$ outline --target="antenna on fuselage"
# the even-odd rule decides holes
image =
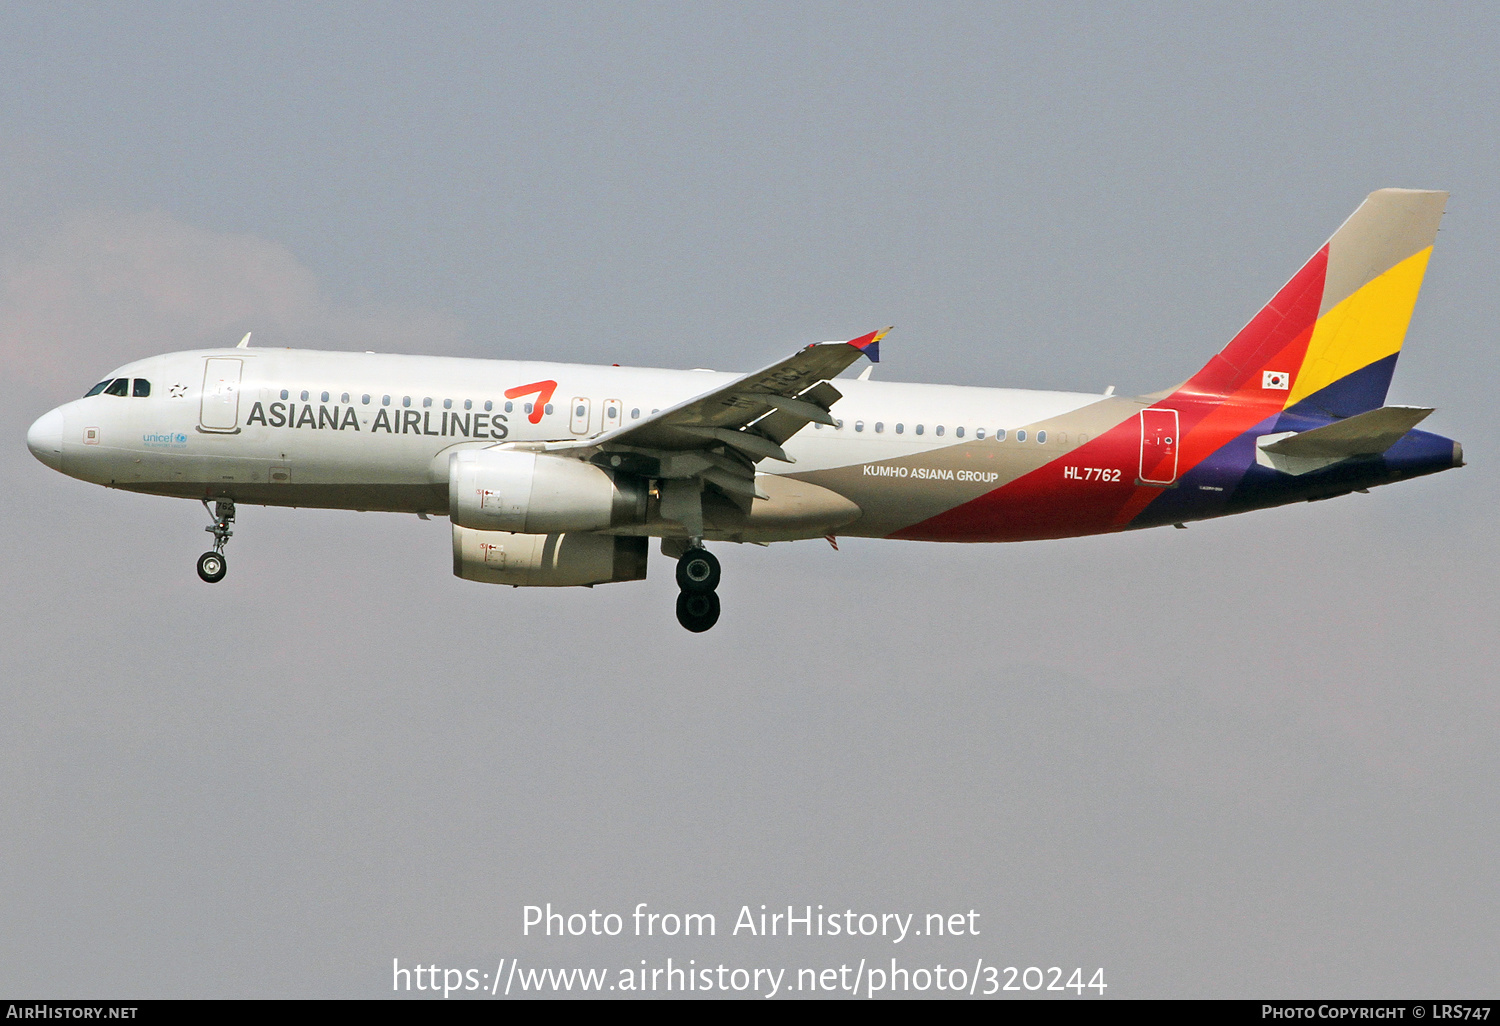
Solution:
[[[252,332],[247,332],[245,336],[241,340],[236,347],[241,349],[248,348],[249,341],[251,337]]]

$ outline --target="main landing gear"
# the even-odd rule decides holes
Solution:
[[[213,550],[202,554],[197,561],[197,572],[201,579],[208,583],[216,583],[224,578],[227,572],[227,562],[222,552],[228,539],[234,533],[229,529],[235,518],[235,506],[233,500],[223,499],[216,500],[210,509],[209,500],[203,499],[203,504],[213,518],[213,525],[204,528],[214,536]]]
[[[719,618],[722,607],[716,590],[721,578],[720,564],[716,558],[699,544],[695,544],[678,559],[676,578],[680,591],[676,606],[676,613],[680,624],[690,632],[701,633],[713,627]]]

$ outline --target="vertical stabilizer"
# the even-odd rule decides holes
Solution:
[[[1448,196],[1446,192],[1384,188],[1372,194],[1237,336],[1184,386],[1184,391],[1343,418],[1383,406]]]

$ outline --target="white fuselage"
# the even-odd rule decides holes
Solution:
[[[208,498],[231,487],[242,501],[266,504],[445,513],[448,456],[458,448],[587,439],[709,391],[736,376],[712,371],[294,350],[226,349],[167,354],[122,366],[110,376],[150,382],[149,397],[97,394],[54,410],[58,469],[81,480],[161,494]],[[836,427],[810,425],[784,443],[795,464],[762,461],[761,473],[804,473],[894,459],[985,438],[1072,412],[1101,398],[1090,394],[839,379]],[[517,394],[516,389],[545,382],[556,386]],[[1037,446],[1035,438],[1011,444]]]

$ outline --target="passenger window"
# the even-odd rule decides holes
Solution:
[[[875,422],[874,429],[876,433],[883,433],[884,427],[883,422]]]
[[[1044,430],[1038,430],[1036,440],[1038,444],[1045,444],[1047,439],[1047,432]]]
[[[513,412],[513,402],[507,401],[504,405],[504,412],[509,413]],[[486,410],[491,410],[491,403],[487,401],[486,404]]]
[[[1026,431],[1024,429],[1016,431],[1016,440],[1019,442],[1024,442],[1027,436]]]
[[[941,425],[937,425],[935,430],[936,435],[941,436],[944,434],[944,427]]]
[[[640,412],[639,408],[633,408],[631,412],[631,419],[638,419],[640,416]]]
[[[145,379],[134,379],[132,393],[134,397],[149,397],[151,393],[151,385],[149,381]]]
[[[129,379],[123,378],[118,378],[111,382],[104,392],[104,394],[123,397],[127,395],[129,384]]]
[[[957,427],[955,433],[956,437],[960,438],[964,437],[964,427]]]
[[[330,400],[330,393],[326,391],[321,392],[321,397],[320,401],[327,404]]]
[[[904,424],[898,422],[895,426],[895,433],[900,434],[904,433]]]
[[[976,430],[976,440],[983,440],[986,434],[985,429],[981,428]]]
[[[280,392],[280,399],[284,401],[289,398],[289,391],[286,389],[282,389]]]
[[[371,402],[371,398],[372,398],[370,394],[362,394],[361,399],[362,404],[367,405]]]
[[[533,403],[528,402],[523,405],[523,412],[529,415],[533,412]]]
[[[410,408],[412,400],[410,396],[403,396],[402,401],[402,406],[405,408]]]
[[[306,389],[300,392],[300,399],[304,402],[308,401],[309,397],[309,393]]]
[[[389,406],[391,403],[391,395],[382,395],[382,406]]]
[[[100,382],[94,386],[86,393],[85,397],[91,397],[102,393],[111,383],[112,379],[107,379]]]
[[[584,405],[578,405],[575,410],[575,416],[581,418],[585,416],[587,409]]]
[[[544,412],[546,415],[550,415],[554,412],[554,408],[553,404],[549,403],[544,405]]]
[[[340,402],[343,404],[349,404],[351,400],[349,393],[342,393]]]
[[[472,400],[467,400],[467,398],[464,402],[464,409],[467,411],[472,409]]]
[[[487,400],[484,404],[484,409],[487,413],[493,410],[493,402]],[[505,405],[506,412],[510,412],[512,407],[511,403],[507,402]]]
[[[922,435],[924,432],[924,425],[918,424],[915,429],[915,433],[918,435]]]
[[[836,430],[842,430],[844,426],[844,421],[841,419],[836,419],[835,426]]]
[[[1080,445],[1089,442],[1089,434],[1080,434],[1078,437],[1078,441]]]
[[[997,429],[994,438],[998,441],[1004,441],[1007,436],[1007,429]]]
[[[453,405],[453,400],[445,398],[443,402],[443,408],[446,410],[451,410]]]
[[[432,401],[431,397],[424,397],[422,404],[423,408],[430,408],[432,405]]]

